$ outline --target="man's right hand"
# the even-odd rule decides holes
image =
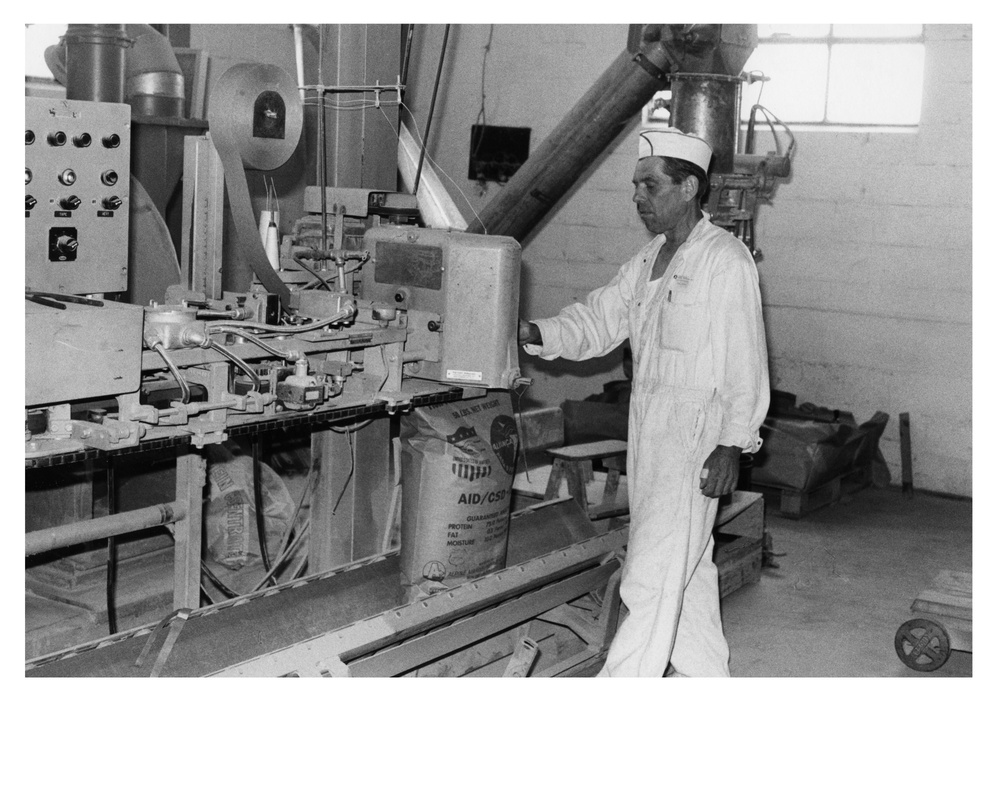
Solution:
[[[542,344],[542,338],[538,326],[534,323],[523,320],[519,320],[518,327],[518,345],[522,346],[526,344],[534,344],[538,345]]]

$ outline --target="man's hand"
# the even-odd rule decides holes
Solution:
[[[737,446],[728,446],[718,445],[705,461],[701,474],[700,489],[705,496],[714,498],[729,494],[735,489],[737,482],[741,449]]]
[[[518,327],[518,345],[522,346],[526,344],[542,344],[542,340],[539,328],[536,324],[523,320],[519,320]]]

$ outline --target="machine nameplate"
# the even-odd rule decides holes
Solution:
[[[450,369],[446,371],[446,380],[469,381],[483,381],[483,373],[480,371],[476,371],[456,370]]]
[[[441,248],[422,245],[385,241],[379,241],[376,245],[376,260],[374,274],[375,281],[379,283],[399,285],[438,290],[442,289],[443,271],[443,256]]]

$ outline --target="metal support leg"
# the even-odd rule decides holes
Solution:
[[[176,500],[187,505],[186,517],[174,524],[174,596],[173,605],[175,609],[198,608],[200,604],[200,576],[202,553],[203,525],[203,496],[206,479],[205,458],[198,452],[182,452],[178,455],[176,469]]]

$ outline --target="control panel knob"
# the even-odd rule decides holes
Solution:
[[[61,146],[65,145],[67,138],[65,132],[61,131],[57,131],[48,134],[47,139],[48,143],[53,146]]]
[[[77,240],[73,237],[68,235],[59,235],[55,242],[55,248],[61,255],[72,255],[77,251],[79,244]]]
[[[60,206],[66,210],[76,210],[81,204],[81,199],[75,195],[71,195],[60,200]]]
[[[105,148],[116,148],[120,146],[121,141],[120,137],[116,132],[102,138],[102,143]]]
[[[37,203],[37,199],[30,195],[25,195],[25,207],[26,211],[31,211]]]
[[[117,196],[111,196],[103,198],[102,202],[103,209],[111,210],[116,210],[122,206],[122,200]]]
[[[92,142],[92,136],[88,133],[85,132],[73,137],[73,141],[74,145],[81,148],[90,146]]]

